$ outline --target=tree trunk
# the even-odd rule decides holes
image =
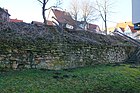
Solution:
[[[107,36],[107,16],[105,12],[105,21],[104,19],[105,25],[105,33]]]
[[[75,29],[79,28],[78,27],[78,23],[77,19],[77,15],[76,13],[75,18],[76,23],[75,26],[76,24]]]
[[[44,1],[42,9],[42,13],[44,21],[44,24],[46,28],[47,26],[47,22],[45,14],[45,9],[46,3]]]
[[[87,26],[87,22],[86,18],[88,17],[84,17],[84,30],[87,30],[86,24]]]

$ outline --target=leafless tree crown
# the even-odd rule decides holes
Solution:
[[[94,4],[96,3],[94,3],[89,0],[72,0],[70,4],[70,11],[72,15],[75,20],[79,20],[78,19],[80,16],[82,20],[86,22],[88,22],[93,21],[97,19],[97,13],[94,7]]]

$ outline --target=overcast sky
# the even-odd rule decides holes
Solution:
[[[0,0],[0,7],[8,9],[9,13],[11,14],[11,18],[16,18],[22,20],[24,20],[24,22],[28,22],[29,23],[34,20],[35,21],[41,21],[41,22],[43,21],[41,13],[41,7],[42,7],[40,3],[36,0]],[[108,27],[110,27],[116,25],[116,23],[120,22],[131,21],[132,19],[132,15],[131,0],[116,0],[116,2],[115,2],[113,10],[115,13],[112,14],[109,18],[110,21],[114,21],[108,23]],[[69,2],[71,0],[63,0],[63,5],[61,5],[64,10],[68,10]],[[102,20],[99,20],[95,22],[94,23],[99,25],[102,29],[102,24],[103,24]],[[47,5],[53,5],[55,1],[56,0],[50,0],[54,2],[51,2]]]

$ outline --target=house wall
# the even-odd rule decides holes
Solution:
[[[101,34],[101,31],[98,25],[96,28],[97,29],[94,29],[93,28],[93,32],[95,30],[96,34],[97,33]]]
[[[0,18],[5,21],[9,21],[10,20],[9,16],[6,12],[0,11]]]
[[[46,14],[47,20],[52,21],[58,24],[58,23],[54,18],[56,18],[56,17],[51,9],[47,11]],[[53,18],[51,17],[55,17]]]
[[[120,29],[120,28],[116,28],[116,30],[122,33],[123,33],[125,32]]]
[[[131,28],[127,25],[124,29],[124,31],[121,31],[123,30],[118,27],[117,30],[122,33],[132,38],[137,39],[137,37],[136,37],[138,30],[137,32],[133,32]]]
[[[127,25],[125,29],[124,34],[129,36],[133,38],[134,38],[133,34],[131,30],[128,25]]]

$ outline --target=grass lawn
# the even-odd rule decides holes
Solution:
[[[39,70],[32,69],[19,71],[12,71],[0,73],[0,93],[140,93],[140,68],[130,68],[129,65],[118,66],[108,65],[109,66],[101,65],[96,65],[98,66],[87,67],[74,69],[59,71]]]

